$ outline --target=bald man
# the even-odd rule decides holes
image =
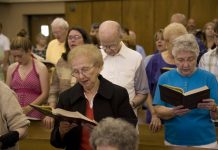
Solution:
[[[131,49],[130,49],[126,46],[124,44],[121,40],[121,29],[120,24],[114,21],[105,21],[100,25],[99,30],[99,38],[101,46],[100,46],[104,61],[104,64],[103,69],[101,73],[104,77],[115,84],[119,85],[126,88],[128,92],[130,98],[130,102],[131,106],[135,109],[135,113],[137,107],[142,105],[149,92],[146,73],[145,72],[144,65],[142,60],[142,56],[137,52]]]

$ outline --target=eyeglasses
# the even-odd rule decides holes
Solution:
[[[73,35],[75,36],[68,36],[68,40],[77,40],[82,38],[82,37],[78,35]]]
[[[117,45],[119,44],[114,44],[105,46],[101,45],[99,48],[104,50],[108,49],[112,50],[116,50],[117,49]]]
[[[85,67],[84,67],[80,69],[73,69],[72,73],[72,77],[73,76],[77,78],[80,76],[81,73],[83,76],[88,76],[91,70],[94,66],[93,64],[93,66]]]

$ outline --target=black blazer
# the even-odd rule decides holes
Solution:
[[[108,117],[121,118],[126,120],[135,126],[137,123],[137,118],[129,102],[129,97],[126,89],[112,83],[104,78],[100,75],[99,77],[100,85],[97,93],[94,99],[93,104],[93,108],[94,118],[98,123],[102,118]],[[69,89],[61,93],[57,107],[62,108],[69,111],[78,111],[85,115],[86,107],[86,100],[84,95],[84,91],[81,85],[78,83]],[[59,123],[56,119],[54,127],[52,131],[50,141],[52,145],[58,148],[64,148],[67,150],[80,150],[81,126],[76,127],[69,131],[65,136],[63,140],[61,140],[58,128],[59,128]]]

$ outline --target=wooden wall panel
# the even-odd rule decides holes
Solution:
[[[190,0],[190,17],[194,18],[195,19],[197,24],[199,28],[203,27],[205,23],[211,21],[215,18],[218,18],[218,0]]]
[[[92,21],[93,23],[96,22],[100,23],[106,20],[113,20],[118,22],[121,23],[121,12],[122,10],[121,5],[121,1],[119,0],[114,1],[112,0],[108,0],[104,1],[93,1],[92,4]]]
[[[189,0],[154,0],[154,27],[155,31],[156,31],[161,28],[163,28],[170,23],[170,17],[175,13],[182,13],[186,15],[187,16],[188,14]]]
[[[153,1],[149,0],[143,0],[145,1],[139,0],[125,0],[123,1],[122,14],[122,25],[125,27],[127,27],[132,30],[136,32],[137,38],[137,43],[141,45],[145,48],[146,53],[149,54],[152,49],[153,41],[152,43],[153,29]]]
[[[92,23],[92,15],[91,2],[67,2],[65,7],[66,15],[65,14],[67,21],[68,21],[70,26],[79,26],[83,28],[88,32],[89,32],[91,21]]]

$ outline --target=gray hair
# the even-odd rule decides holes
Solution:
[[[138,135],[136,130],[134,126],[127,122],[121,119],[116,119],[108,117],[109,118],[104,119],[95,127],[91,133],[90,139],[90,143],[94,150],[95,149],[99,146],[111,146],[119,149],[120,150],[137,150],[138,146]]]
[[[51,24],[52,27],[60,27],[64,29],[68,30],[69,26],[68,22],[62,18],[58,17],[54,19]]]
[[[178,51],[187,51],[195,53],[197,57],[199,54],[199,47],[197,42],[196,39],[193,34],[185,34],[183,35],[182,35],[175,39],[172,44],[173,44],[172,53],[173,56],[175,57]]]

